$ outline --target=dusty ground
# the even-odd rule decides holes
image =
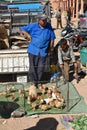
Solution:
[[[42,115],[36,115],[18,118],[1,119],[0,120],[0,130],[65,130],[64,126],[60,123],[59,118],[59,117],[63,115],[60,114],[46,114]],[[74,80],[72,81],[78,91],[81,96],[83,96],[86,103],[87,105],[87,94],[86,90],[87,86],[87,76],[83,79],[81,79],[81,80],[77,85],[76,80]]]
[[[1,119],[0,122],[0,130],[64,130],[64,128],[58,121],[58,116],[59,116],[58,114],[54,115],[49,114],[51,115],[46,114],[48,115],[40,115],[35,118],[33,117],[31,117],[27,116],[29,117],[18,118],[12,119],[14,118],[7,119],[5,120],[6,119]]]
[[[43,115],[38,115],[25,117],[17,118],[1,119],[0,120],[0,130],[65,130],[61,123],[59,121],[59,117],[62,115],[58,114],[45,114]],[[87,76],[84,77],[86,78],[81,79],[81,80],[77,85],[76,80],[74,80],[72,81],[78,91],[81,96],[83,96],[86,103],[87,105],[87,90],[86,92],[87,86]],[[57,34],[57,40],[56,38],[55,45],[57,42],[60,38],[60,30],[55,30],[56,36]]]

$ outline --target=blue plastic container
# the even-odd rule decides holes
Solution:
[[[80,51],[80,56],[81,62],[83,66],[86,66],[87,62],[87,48],[84,48],[80,49],[79,53]]]

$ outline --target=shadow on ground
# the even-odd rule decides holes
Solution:
[[[58,123],[59,124],[57,120],[56,119],[52,117],[53,118],[45,118],[41,119],[37,122],[36,126],[34,126],[30,128],[24,129],[25,130],[49,130],[47,129],[52,130],[56,130],[57,128]]]
[[[6,101],[0,101],[0,116],[3,118],[10,118],[11,117],[11,113],[15,110],[20,107],[17,103]]]

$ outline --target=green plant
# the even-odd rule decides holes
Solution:
[[[77,116],[71,123],[72,128],[74,128],[76,130],[87,130],[87,116],[83,115],[79,115],[81,116]]]

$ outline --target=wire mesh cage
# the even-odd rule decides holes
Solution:
[[[0,83],[0,116],[5,117],[9,117],[14,110],[19,109],[19,108],[24,110],[25,104],[25,98],[24,85],[20,83],[14,83],[16,82],[12,83],[13,82],[9,83]]]
[[[28,96],[29,92],[28,91],[24,92],[26,93],[26,98],[27,96],[25,103],[25,110],[27,111],[27,115],[37,114],[41,114],[43,113],[47,114],[52,113],[50,114],[61,113],[66,113],[70,111],[80,100],[81,98],[79,94],[72,83],[70,82],[69,82],[65,84],[64,83],[63,79],[58,79],[57,81],[53,83],[49,83],[49,82],[43,85],[44,86],[39,86],[39,88],[37,88],[37,95],[36,99],[35,99],[30,102],[29,101],[29,94]],[[25,88],[31,87],[31,85],[29,82],[26,86],[25,84]],[[50,95],[50,92],[49,92],[52,88],[52,95]],[[61,97],[60,98],[59,97],[57,101],[57,96]]]
[[[29,89],[33,87],[32,86],[29,81],[29,83],[20,84],[22,83],[12,83],[0,84],[0,111],[1,117],[4,113],[5,114],[7,115],[10,111],[10,115],[15,109],[22,109],[26,111],[27,113],[27,115],[37,114],[48,113],[66,113],[70,111],[80,100],[80,96],[72,83],[68,83],[64,84],[63,80],[58,79],[57,81],[53,83],[47,83],[42,85],[44,86],[38,86],[40,87],[35,89],[37,90],[34,90],[34,85],[32,91]],[[33,97],[32,101],[30,98],[30,90],[32,94],[33,93],[36,91],[36,97]],[[60,103],[62,104],[57,104]],[[57,98],[58,96],[58,100]]]
[[[63,84],[61,80],[60,82],[62,83],[58,85],[60,86],[58,88],[61,92],[65,100],[65,104],[66,108],[65,106],[65,111],[69,112],[77,103],[78,105],[78,103],[81,99],[80,95],[79,94],[75,87],[71,82],[67,82],[66,84]]]

